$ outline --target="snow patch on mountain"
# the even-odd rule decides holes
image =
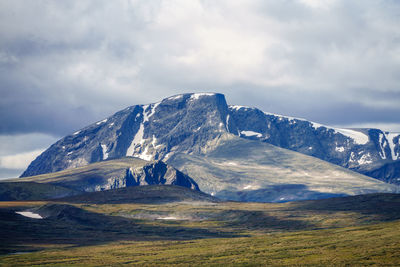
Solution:
[[[235,110],[239,110],[243,108],[244,109],[252,109],[250,107],[237,105],[230,105],[229,107]]]
[[[340,152],[344,152],[345,148],[342,146],[338,147],[337,148],[336,146],[335,151]]]
[[[143,137],[144,129],[144,125],[145,124],[141,123],[139,129],[134,138],[132,142],[127,151],[126,157],[127,156],[133,156],[135,149],[136,145],[139,145],[143,143],[144,142]]]
[[[102,152],[103,156],[103,160],[106,160],[108,158],[109,154],[107,151],[107,146],[105,144],[101,144]]]
[[[290,122],[295,123],[296,120],[301,121],[309,121],[303,118],[294,117],[283,115],[273,113],[269,112],[262,111],[265,115],[277,117],[281,120],[286,119],[289,121],[292,121]],[[229,109],[230,108],[237,111],[241,109],[246,109],[244,110],[253,109],[257,109],[255,108],[246,106],[236,105],[229,105]]]
[[[379,143],[380,149],[379,154],[382,159],[386,159],[387,158],[386,155],[384,148],[385,146],[386,148],[387,142],[386,137],[384,140],[385,135],[381,133],[379,135]]]
[[[104,120],[97,122],[96,125],[99,125],[103,123],[107,122],[108,119],[104,119]]]
[[[365,134],[361,132],[349,129],[332,128],[337,132],[340,133],[354,140],[355,143],[358,144],[364,145],[364,144],[368,143],[369,139],[368,135]]]
[[[307,121],[306,119],[295,117],[281,115],[273,113],[267,112],[265,112],[263,111],[264,114],[270,116],[274,116],[279,118],[279,120],[287,119],[289,121],[293,123],[295,123],[296,120],[301,121]]]
[[[19,212],[17,211],[16,213],[21,215],[25,217],[36,219],[43,219],[43,217],[39,214],[28,211],[23,211]]]
[[[310,122],[313,128],[316,129],[323,127],[327,129],[332,129],[336,132],[334,133],[339,133],[350,138],[357,144],[363,145],[369,142],[369,136],[359,131],[349,129],[339,128],[334,128],[321,124],[313,122]]]
[[[161,220],[178,220],[178,218],[174,216],[168,216],[166,217],[159,217],[156,219]]]
[[[353,152],[350,153],[349,162],[352,163],[356,161],[355,158],[355,153]]]
[[[192,100],[196,100],[200,98],[200,97],[207,96],[213,96],[216,94],[214,93],[195,93],[191,95],[190,99]]]
[[[143,138],[144,128],[144,123],[141,123],[138,131],[134,137],[133,142],[132,140],[131,144],[127,150],[126,156],[133,156],[133,155],[135,151],[135,147],[138,145],[139,145],[143,144],[144,140]]]
[[[251,131],[243,131],[239,132],[242,133],[240,134],[248,137],[255,136],[260,138],[261,136],[262,138],[262,134],[257,132]]]
[[[399,137],[396,144],[394,141],[395,138],[400,136],[400,134],[398,133],[392,133],[386,132],[385,134],[388,141],[391,153],[392,159],[393,160],[398,160],[400,157],[399,152],[396,153],[395,148],[396,145],[399,146],[400,139]]]
[[[181,95],[177,95],[166,98],[169,100],[174,100],[181,99],[183,97],[182,93]]]
[[[157,107],[159,106],[161,102],[158,102],[150,105],[151,107],[150,114],[147,115],[144,111],[145,114],[144,115],[144,122],[146,122],[150,119],[149,118],[153,116]],[[147,108],[149,105],[146,106],[146,107]],[[144,110],[146,110],[145,107]]]
[[[152,142],[151,143],[154,148],[156,148],[161,145],[156,145],[157,143],[157,139],[153,133],[152,140]]]
[[[260,188],[260,186],[258,185],[247,185],[243,187],[243,190],[256,190]]]
[[[153,134],[152,138],[152,142],[148,145],[144,146],[146,139],[144,139],[144,133],[145,123],[149,121],[149,120],[155,113],[157,108],[161,102],[151,104],[142,106],[143,110],[141,114],[143,116],[143,120],[140,125],[139,128],[126,152],[126,156],[134,156],[149,161],[153,159],[153,155],[149,153],[149,145],[152,145],[155,149],[156,147],[157,140]],[[142,146],[139,149],[140,153],[136,152],[138,146]],[[137,114],[136,118],[140,118],[140,113]]]
[[[360,159],[359,158],[358,162],[360,165],[369,164],[373,163],[372,157],[371,157],[370,153],[365,153],[367,154],[362,155]]]
[[[317,129],[323,127],[328,129],[331,128],[327,126],[319,123],[314,122],[310,122],[312,127],[315,129]]]
[[[146,146],[143,152],[139,154],[135,155],[136,156],[144,160],[148,161],[152,160],[152,157],[154,157],[150,154],[148,154],[148,146]]]

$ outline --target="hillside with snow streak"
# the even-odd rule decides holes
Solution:
[[[166,160],[176,153],[181,153],[201,155],[215,149],[218,138],[224,134],[232,134],[242,138],[260,141],[315,157],[346,168],[392,183],[400,183],[395,174],[388,178],[384,170],[371,173],[385,165],[395,163],[400,159],[400,134],[384,132],[378,129],[341,129],[327,126],[297,118],[268,113],[255,108],[227,105],[224,95],[215,93],[197,93],[195,94],[184,94],[168,97],[159,102],[145,105],[135,105],[118,112],[108,118],[104,119],[63,138],[54,144],[31,163],[22,176],[29,176],[77,167],[108,159],[132,156],[147,160]]]
[[[382,131],[378,129],[345,129],[332,127],[309,121],[304,119],[285,116],[264,112],[256,108],[240,106],[229,106],[231,117],[235,122],[238,129],[237,134],[242,137],[269,143],[281,147],[319,158],[330,162],[362,173],[366,173],[383,165],[400,160],[400,142],[399,144],[400,133],[391,133]]]

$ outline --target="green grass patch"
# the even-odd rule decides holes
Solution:
[[[16,265],[21,266],[44,265],[60,266],[67,265],[87,266],[116,265],[176,265],[217,266],[221,265],[236,266],[248,265],[293,266],[299,265],[322,266],[342,265],[361,266],[371,265],[388,266],[400,266],[400,221],[387,223],[382,223],[358,227],[349,227],[337,229],[306,231],[257,235],[249,237],[230,238],[199,239],[187,241],[122,241],[93,246],[88,246],[60,249],[54,249],[28,254],[2,256],[0,259],[3,266],[9,266]]]

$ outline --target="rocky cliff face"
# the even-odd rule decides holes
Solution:
[[[142,167],[136,168],[127,168],[125,176],[119,177],[114,177],[109,179],[107,183],[102,185],[101,188],[95,188],[99,191],[118,188],[134,186],[151,185],[177,185],[189,188],[195,190],[199,191],[199,188],[197,184],[193,179],[174,168],[168,165],[161,161],[156,161],[148,164]]]
[[[26,182],[25,184],[32,182],[43,184],[49,184],[78,192],[89,192],[144,185],[176,185],[185,187],[199,191],[198,185],[192,178],[169,165],[161,161],[153,161],[149,162],[133,157],[125,157],[117,159],[103,161],[72,169],[63,170],[63,171],[16,179],[6,181],[9,182]],[[4,185],[7,183],[0,183],[0,188]]]
[[[87,192],[100,191],[121,188],[134,186],[153,185],[176,185],[186,187],[195,190],[200,191],[196,182],[187,175],[159,160],[160,161],[149,162],[143,166],[135,167],[131,167],[121,170],[120,174],[116,173],[108,177],[104,176],[102,180],[98,180],[91,184],[75,182],[74,189]],[[68,181],[66,182],[56,183],[59,185],[68,185]]]
[[[400,134],[387,133],[377,129],[338,129],[322,125],[305,120],[267,113],[255,108],[236,106],[228,106],[223,95],[211,93],[186,94],[169,97],[157,103],[133,106],[119,112],[106,119],[93,124],[58,141],[31,163],[21,177],[57,171],[82,166],[107,159],[132,156],[147,160],[166,160],[175,153],[195,154],[199,155],[207,153],[215,148],[216,141],[222,134],[230,134],[237,135],[243,138],[261,141],[322,159],[335,164],[393,183],[399,183],[398,177],[384,179],[382,172],[372,172],[389,163],[397,162],[400,158]]]

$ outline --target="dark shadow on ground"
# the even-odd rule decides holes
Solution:
[[[363,215],[376,216],[381,221],[390,221],[400,219],[400,194],[382,193],[376,194],[368,194],[355,196],[308,201],[302,201],[294,204],[293,209],[322,212],[331,212],[346,211],[357,212]]]
[[[147,185],[145,186],[135,186],[109,190],[94,192],[90,192],[74,196],[58,199],[53,201],[73,203],[109,204],[139,203],[140,204],[155,204],[185,201],[197,201],[216,202],[220,202],[220,200],[212,196],[199,191],[190,189],[182,186],[170,185]]]
[[[323,193],[315,191],[309,190],[307,186],[302,184],[281,184],[279,185],[271,185],[267,187],[255,190],[250,190],[234,191],[224,190],[217,193],[216,196],[217,197],[224,200],[228,200],[244,202],[276,202],[280,203],[284,202],[295,201],[310,199],[321,199],[346,196],[345,194],[339,194]]]
[[[51,184],[31,182],[0,182],[0,201],[31,200],[39,200],[50,199],[58,197],[62,197],[80,194],[81,192],[61,186]]]
[[[108,216],[103,214],[91,212],[70,205],[60,204],[48,204],[39,208],[30,210],[45,217],[44,219],[32,219],[15,213],[16,210],[27,210],[23,207],[15,208],[0,208],[0,253],[3,254],[22,250],[20,246],[31,244],[61,244],[84,245],[92,245],[121,240],[186,240],[202,238],[231,237],[238,236],[234,233],[222,232],[198,228],[167,226],[161,226],[145,224],[140,221],[116,216]]]
[[[225,219],[223,221],[225,226],[233,229],[237,229],[241,231],[250,230],[276,231],[290,231],[312,229],[316,226],[309,222],[293,219],[283,219],[268,215],[266,212],[260,211],[231,210],[228,210],[218,214],[218,216]]]

